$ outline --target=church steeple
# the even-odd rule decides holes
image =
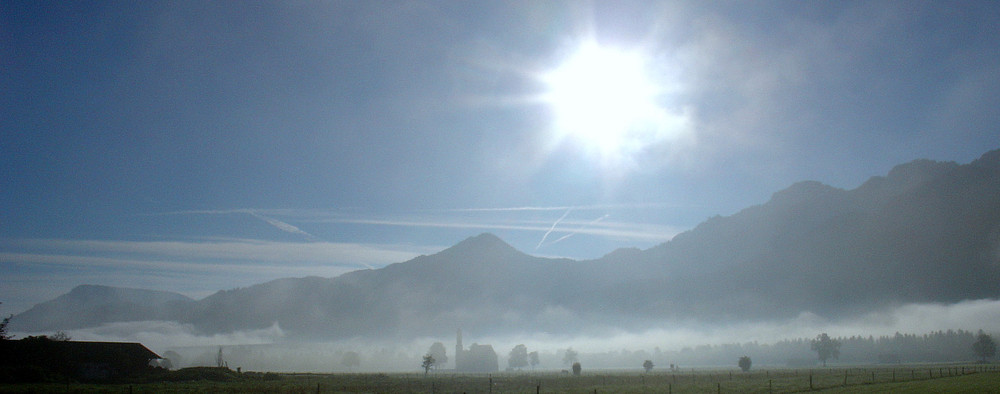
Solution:
[[[462,332],[460,328],[457,330],[456,343],[456,348],[454,358],[455,360],[456,370],[460,370],[462,365],[462,357],[464,350],[462,340]]]

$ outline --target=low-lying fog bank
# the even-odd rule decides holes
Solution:
[[[757,366],[783,366],[792,363],[809,363],[817,358],[807,342],[822,331],[843,341],[840,362],[875,362],[887,359],[903,362],[974,360],[970,347],[975,332],[981,329],[989,333],[1000,332],[1000,300],[975,300],[950,305],[934,304],[912,304],[843,321],[831,321],[810,313],[803,313],[790,320],[717,324],[696,321],[668,322],[644,331],[592,331],[586,335],[567,336],[552,332],[531,332],[481,336],[474,332],[464,332],[464,346],[475,343],[492,345],[498,356],[500,368],[505,370],[511,348],[523,343],[529,352],[538,351],[539,363],[535,369],[565,369],[566,348],[575,351],[580,362],[588,368],[640,368],[643,360],[652,360],[658,368],[666,368],[671,364],[687,367],[716,365],[734,366],[739,356],[749,355]],[[146,321],[109,324],[66,332],[73,340],[139,342],[172,361],[173,367],[217,365],[220,347],[224,361],[229,367],[252,371],[321,372],[387,372],[419,370],[422,357],[434,342],[441,342],[446,350],[447,361],[438,364],[437,369],[453,369],[456,327],[442,327],[440,336],[396,341],[362,339],[328,342],[303,342],[290,337],[276,324],[268,328],[207,336],[198,334],[192,326],[169,321]],[[14,333],[15,337],[53,333]]]

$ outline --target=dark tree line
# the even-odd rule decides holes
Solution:
[[[841,345],[836,349],[839,357],[834,358],[832,349],[827,358],[844,363],[896,363],[919,362],[957,362],[979,360],[983,357],[974,352],[973,345],[978,340],[977,331],[957,330],[943,330],[919,335],[897,333],[893,335],[869,336],[829,337],[830,341],[836,341]],[[651,359],[659,364],[677,362],[688,365],[694,364],[711,365],[732,365],[733,361],[744,355],[751,355],[756,365],[810,365],[819,363],[818,352],[812,349],[812,343],[817,338],[800,338],[779,341],[769,344],[754,342],[696,346],[674,351],[656,351]],[[641,363],[645,357],[634,362]]]

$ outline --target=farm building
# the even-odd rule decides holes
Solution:
[[[42,337],[29,337],[21,340],[8,340],[0,341],[0,379],[11,381],[37,381],[66,378],[84,381],[112,380],[140,375],[151,370],[150,361],[162,358],[139,343],[102,342],[58,341]]]

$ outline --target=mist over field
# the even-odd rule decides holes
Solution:
[[[508,352],[516,345],[524,344],[529,351],[538,351],[542,361],[537,370],[568,369],[562,361],[564,349],[573,349],[579,353],[581,362],[589,368],[639,369],[643,360],[650,359],[664,368],[668,365],[734,367],[736,358],[747,353],[754,357],[756,366],[784,367],[790,359],[815,360],[815,352],[810,351],[808,342],[776,348],[772,346],[788,340],[811,339],[823,331],[834,337],[892,337],[899,334],[918,335],[953,330],[975,331],[983,327],[1000,327],[1000,300],[977,300],[948,305],[938,304],[907,305],[843,321],[832,321],[806,313],[791,320],[726,324],[664,322],[656,328],[640,331],[608,330],[599,334],[570,336],[550,333],[530,332],[482,337],[466,337],[469,341],[492,345],[499,355],[501,370],[506,365]],[[289,337],[276,325],[266,329],[239,331],[226,334],[201,335],[190,325],[164,321],[110,323],[97,327],[68,331],[74,340],[140,342],[162,355],[172,351],[180,356],[180,364],[173,367],[214,366],[219,347],[232,368],[239,366],[244,370],[294,372],[411,372],[418,369],[421,358],[434,342],[441,342],[453,358],[455,335],[444,328],[441,336],[397,341],[362,339],[302,342]],[[358,366],[349,368],[342,363],[345,352],[358,352],[363,362]],[[876,362],[878,354],[848,354],[841,358]],[[912,350],[895,347],[897,352],[926,352],[917,344]],[[970,360],[974,357],[969,349],[954,349],[957,354],[967,353]],[[437,366],[441,369],[454,368],[453,362]]]

